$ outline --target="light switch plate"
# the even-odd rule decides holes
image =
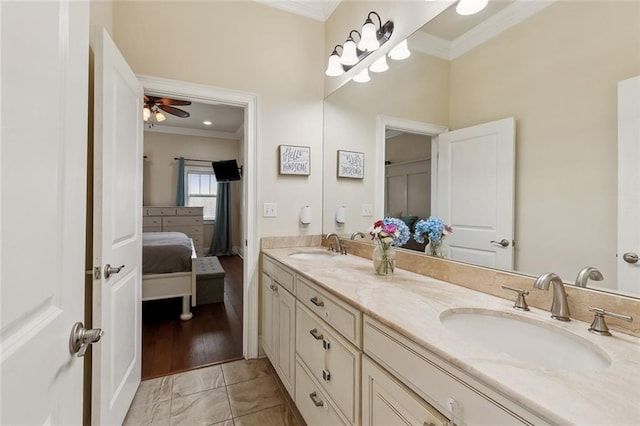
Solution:
[[[361,209],[361,215],[364,217],[369,217],[373,216],[373,205],[369,204],[362,204]]]
[[[263,208],[263,217],[276,217],[277,215],[277,204],[275,203],[264,203]]]

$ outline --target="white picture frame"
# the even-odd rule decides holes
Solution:
[[[306,146],[283,145],[279,145],[279,173],[282,175],[310,175],[310,147]]]
[[[358,152],[342,150],[337,150],[337,177],[342,178],[347,178],[364,179],[364,152]]]

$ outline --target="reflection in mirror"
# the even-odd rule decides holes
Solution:
[[[612,1],[559,1],[546,3],[529,16],[512,19],[533,2],[515,1],[500,10],[489,26],[460,30],[468,33],[447,33],[437,28],[458,28],[454,23],[448,25],[442,20],[459,18],[446,11],[408,39],[412,56],[403,62],[390,62],[388,72],[373,75],[368,84],[348,83],[327,97],[325,103],[323,230],[348,236],[355,231],[366,231],[373,222],[385,213],[412,215],[409,211],[394,209],[385,203],[398,194],[385,193],[385,136],[379,129],[385,116],[411,124],[408,130],[396,125],[392,128],[409,131],[415,123],[456,130],[509,117],[515,117],[515,207],[513,270],[527,275],[539,275],[548,271],[556,272],[567,282],[573,282],[582,268],[588,266],[598,268],[604,277],[603,281],[589,281],[587,286],[638,296],[640,292],[640,267],[623,261],[623,253],[640,252],[640,236],[624,247],[618,247],[618,168],[626,161],[638,162],[638,158],[618,158],[618,82],[640,75],[640,2]],[[337,178],[336,171],[336,150],[352,150],[364,153],[364,179]],[[335,223],[335,208],[346,205],[346,221],[342,224]],[[441,210],[434,203],[438,187],[432,184],[431,215]],[[501,31],[496,30],[499,22],[520,22]],[[626,267],[635,268],[631,278],[619,272]],[[454,216],[451,224],[456,235],[456,220]]]

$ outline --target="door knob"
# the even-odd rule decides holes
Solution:
[[[626,252],[628,253],[624,253],[623,258],[624,261],[631,264],[634,264],[638,262],[639,258],[638,254],[631,252]]]
[[[502,247],[508,247],[509,245],[509,241],[503,238],[503,239],[499,241],[491,240],[490,243],[498,245]]]
[[[99,341],[103,334],[104,333],[102,329],[85,329],[82,322],[76,322],[73,326],[71,331],[69,343],[69,349],[72,354],[76,354],[79,358],[84,356],[89,345]]]
[[[104,268],[104,276],[105,278],[109,278],[112,274],[118,274],[125,266],[126,265],[122,265],[118,267],[113,267],[109,264],[106,264]]]

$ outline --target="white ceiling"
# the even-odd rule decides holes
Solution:
[[[180,118],[165,112],[166,120],[160,123],[153,121],[153,126],[149,128],[149,123],[145,123],[144,131],[189,135],[206,137],[238,140],[242,138],[244,126],[244,108],[225,104],[207,104],[192,101],[192,105],[175,107],[191,113],[189,118]],[[212,125],[205,125],[203,121],[211,121]]]

